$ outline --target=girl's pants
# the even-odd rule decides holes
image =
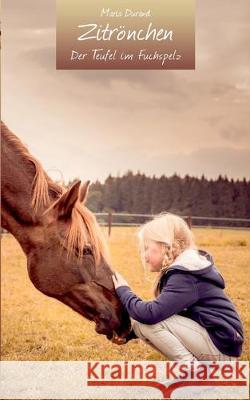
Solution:
[[[219,361],[230,360],[235,360],[235,357],[231,357],[223,354],[216,348],[208,334],[206,329],[191,319],[178,315],[174,315],[153,325],[144,324],[137,321],[132,321],[133,330],[137,336],[163,354],[170,360],[202,360],[206,361],[215,360]]]

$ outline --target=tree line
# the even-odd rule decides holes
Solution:
[[[245,179],[239,180],[229,179],[220,175],[216,180],[208,179],[203,176],[200,178],[188,176],[181,177],[176,174],[169,177],[163,175],[160,177],[150,177],[140,172],[136,173],[129,171],[122,176],[108,176],[104,183],[97,181],[91,184],[88,198],[86,206],[94,212],[121,212],[147,214],[155,214],[165,211],[176,213],[182,215],[241,218],[250,218],[250,181]]]

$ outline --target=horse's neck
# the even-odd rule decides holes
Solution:
[[[42,207],[34,211],[34,207],[32,205],[33,187],[33,183],[36,172],[36,167],[28,158],[22,149],[26,150],[15,136],[10,133],[7,128],[3,125],[2,130],[2,146],[1,150],[2,156],[2,179],[1,184],[2,196],[2,226],[13,234],[22,246],[25,252],[27,252],[26,246],[28,233],[32,227],[38,226],[41,215],[44,211]]]
[[[15,149],[6,139],[3,135],[2,144],[2,186],[3,206],[9,208],[11,212],[17,216],[23,223],[31,223],[34,218],[33,211],[31,206],[32,200],[32,184],[35,173],[34,167],[27,162]]]

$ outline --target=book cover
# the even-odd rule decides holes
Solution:
[[[152,0],[139,1],[83,0],[32,1],[2,0],[1,68],[2,96],[2,198],[1,335],[1,399],[53,399],[248,398],[249,318],[247,307],[250,248],[250,191],[249,168],[250,149],[249,112],[250,99],[249,44],[250,31],[249,20],[250,6],[248,1]],[[131,316],[113,282],[112,273],[117,270],[133,292],[149,307],[154,300],[153,288],[156,274],[143,268],[138,233],[141,226],[163,212],[181,216],[192,230],[198,248],[213,256],[215,264],[225,281],[225,292],[236,309],[244,331],[243,351],[237,354],[229,344],[225,360],[215,355],[194,356],[193,361],[168,356],[148,340],[126,339],[131,336]],[[241,325],[233,331],[233,343],[242,346]],[[224,310],[218,302],[216,314],[220,320],[225,320]],[[217,363],[219,376],[212,378],[210,365]],[[226,346],[227,340],[222,331],[220,346]],[[197,375],[199,363],[203,363],[203,375]],[[196,340],[193,334],[190,343],[195,346]],[[172,363],[184,362],[181,368]]]

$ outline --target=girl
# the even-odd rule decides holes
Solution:
[[[241,354],[243,339],[242,323],[231,301],[224,292],[225,285],[222,277],[214,265],[212,257],[204,251],[197,250],[192,233],[183,219],[173,214],[164,214],[145,224],[139,232],[139,239],[142,252],[142,260],[148,264],[150,271],[159,273],[155,287],[155,299],[151,301],[143,301],[132,292],[128,284],[120,274],[114,273],[113,280],[118,296],[133,320],[133,329],[127,340],[134,338],[140,338],[161,352],[170,360],[233,360]]]

